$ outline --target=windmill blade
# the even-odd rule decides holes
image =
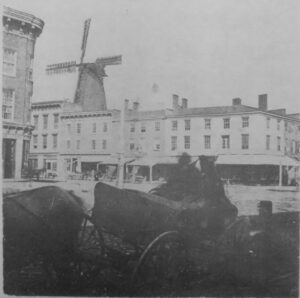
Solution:
[[[71,61],[67,62],[59,63],[48,65],[47,64],[46,71],[47,75],[58,74],[75,72],[78,65],[77,63],[76,65],[76,61]]]
[[[109,65],[117,65],[122,63],[122,56],[120,55],[116,55],[118,56],[115,56],[99,58],[96,61],[96,63],[100,64],[104,66]]]
[[[90,26],[91,18],[90,18],[86,20],[85,19],[84,26],[83,37],[81,47],[82,52],[81,57],[80,63],[83,63],[83,59],[85,54],[87,42],[88,35]]]

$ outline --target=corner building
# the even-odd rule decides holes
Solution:
[[[30,14],[7,7],[3,7],[3,44],[2,93],[2,121],[3,135],[2,146],[3,178],[21,178],[22,174],[25,173],[28,166],[28,157],[32,127],[30,123],[30,104],[33,93],[33,65],[35,44],[37,37],[41,34],[44,25],[43,21]]]

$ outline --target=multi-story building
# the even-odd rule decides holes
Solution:
[[[259,95],[258,107],[243,106],[240,98],[234,98],[231,106],[223,106],[203,108],[188,108],[188,100],[183,98],[180,105],[178,95],[173,95],[173,105],[172,109],[149,111],[140,111],[138,102],[134,102],[132,108],[129,108],[129,101],[125,100],[123,118],[120,110],[111,110],[88,112],[84,112],[75,104],[68,104],[68,107],[64,107],[60,115],[60,124],[58,150],[62,174],[67,173],[85,172],[99,169],[99,165],[112,165],[117,166],[122,155],[126,170],[125,175],[132,176],[145,176],[147,181],[158,180],[166,176],[176,162],[178,156],[185,152],[189,154],[194,159],[201,155],[210,156],[217,164],[224,178],[236,180],[243,182],[278,182],[282,180],[286,172],[300,166],[298,161],[300,145],[300,119],[293,115],[287,115],[284,110],[267,110],[267,94]],[[40,117],[46,113],[41,111]],[[58,113],[53,110],[52,114]]]
[[[61,130],[60,117],[64,107],[65,101],[46,101],[44,102],[38,102],[31,105],[32,112],[31,115],[32,123],[33,127],[29,158],[29,167],[33,169],[45,169],[47,173],[47,176],[57,176],[58,168],[59,145],[61,134]]]
[[[33,92],[33,64],[35,43],[37,38],[41,33],[44,25],[43,21],[30,14],[6,7],[3,7],[3,50],[2,93],[3,101],[2,105],[3,133],[2,147],[3,175],[4,178],[20,178],[22,171],[27,168],[29,147],[32,127],[30,123],[30,103]]]

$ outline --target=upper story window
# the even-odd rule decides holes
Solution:
[[[270,120],[269,116],[266,120],[266,124],[267,128],[270,128]]]
[[[102,149],[105,150],[107,149],[107,140],[105,139],[103,140],[102,141]]]
[[[57,134],[53,134],[53,149],[56,149],[57,147]]]
[[[92,150],[96,150],[96,140],[92,140],[91,146],[92,148]]]
[[[69,140],[67,140],[66,145],[67,149],[70,149],[71,147],[71,141]]]
[[[211,129],[211,119],[204,119],[205,125],[205,129]]]
[[[134,150],[135,146],[135,144],[134,143],[130,143],[129,146],[129,150],[132,150],[130,151]]]
[[[185,120],[185,130],[188,131],[191,129],[191,120],[187,119],[189,120]]]
[[[92,126],[92,133],[96,133],[96,129],[97,127],[96,123],[93,123]]]
[[[277,130],[281,130],[280,129],[281,120],[279,118],[277,121]]]
[[[38,115],[35,115],[33,116],[34,126],[36,130],[38,129],[38,125],[39,117]]]
[[[43,115],[43,129],[48,129],[48,115]]]
[[[2,115],[3,119],[8,120],[13,120],[14,118],[14,108],[15,96],[15,92],[13,89],[3,88],[3,98],[2,111]]]
[[[160,131],[160,121],[156,121],[155,124],[155,131]]]
[[[204,148],[206,149],[210,149],[211,147],[211,136],[207,135],[205,135],[204,138]]]
[[[141,132],[146,132],[146,124],[147,123],[143,122],[141,124]]]
[[[159,139],[155,139],[154,142],[154,146],[153,150],[155,151],[159,151],[161,146],[160,141]]]
[[[54,120],[53,118],[54,122],[53,121],[54,124],[54,129],[57,129],[58,128],[59,118],[59,114],[54,114],[53,117],[54,115]]]
[[[173,120],[172,123],[172,129],[173,131],[177,131],[178,125],[178,124],[177,120]]]
[[[6,48],[4,48],[3,63],[3,74],[8,76],[12,76],[15,77],[16,75],[16,68],[17,56],[17,52],[14,50]]]
[[[77,123],[77,134],[80,134],[81,132],[81,123]]]
[[[190,149],[190,144],[191,146],[190,141],[190,136],[184,136],[184,149]]]
[[[270,135],[267,135],[266,138],[266,150],[270,150]]]
[[[242,134],[242,149],[249,149],[249,135],[247,134]]]
[[[230,127],[230,118],[225,118],[223,119],[224,123],[224,129],[229,129]]]
[[[281,138],[279,137],[277,137],[277,150],[280,151],[281,151]]]
[[[130,132],[135,132],[135,123],[131,122],[130,125]]]
[[[228,135],[223,135],[222,138],[222,148],[225,149],[229,149],[230,147],[230,136]]]
[[[103,132],[107,132],[108,130],[108,125],[105,121],[103,124]]]
[[[79,150],[80,150],[80,140],[77,140],[76,143],[76,149]]]
[[[67,129],[67,133],[70,134],[71,132],[71,124],[69,123],[66,125]]]
[[[46,133],[44,136],[43,134],[43,149],[47,149],[47,137],[48,137]]]
[[[242,127],[244,128],[249,127],[249,117],[242,117]]]
[[[33,148],[36,149],[38,148],[38,135],[33,135]]]
[[[171,139],[171,150],[174,151],[177,149],[177,137],[176,136],[172,136]]]

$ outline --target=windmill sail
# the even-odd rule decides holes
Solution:
[[[84,29],[82,42],[81,47],[82,52],[81,57],[81,62],[82,64],[85,53],[87,42],[88,35],[90,26],[91,19],[87,19],[86,21],[85,19],[84,25]]]
[[[49,75],[55,74],[68,73],[75,72],[76,70],[76,65],[77,67],[76,61],[71,61],[67,62],[59,63],[48,65],[47,65],[46,69],[46,73]]]

